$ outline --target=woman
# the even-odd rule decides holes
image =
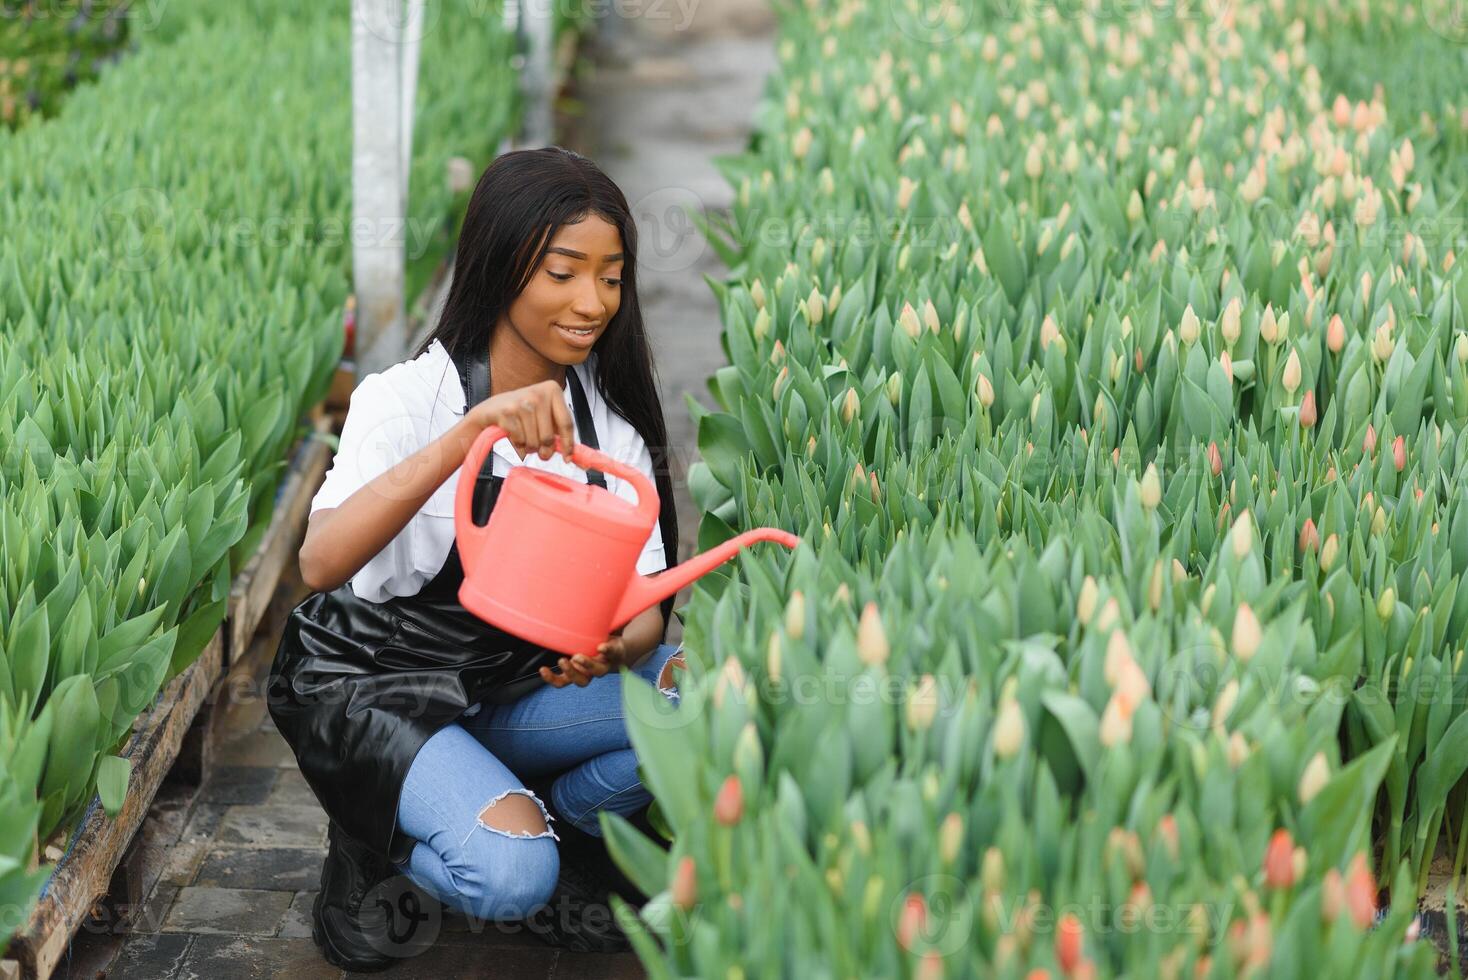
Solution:
[[[579,469],[557,453],[579,441],[640,469],[655,481],[662,511],[638,561],[639,574],[656,573],[676,557],[677,525],[665,455],[666,431],[636,291],[636,232],[623,193],[593,163],[558,146],[504,154],[484,172],[471,198],[458,243],[453,283],[438,324],[414,357],[363,379],[353,393],[334,463],[315,498],[299,561],[303,580],[313,591],[287,622],[272,670],[270,711],[329,818],[329,851],[313,916],[313,935],[329,962],[351,970],[379,969],[418,946],[382,891],[400,873],[441,901],[481,920],[520,920],[545,911],[555,892],[586,893],[576,862],[560,860],[572,840],[597,843],[601,809],[644,822],[651,796],[640,782],[622,714],[621,683],[652,682],[673,701],[681,653],[663,642],[672,598],[637,615],[600,645],[598,657],[565,657],[496,629],[464,610],[456,597],[463,575],[454,538],[455,477],[475,437],[492,424],[506,429],[476,481],[473,510],[482,524],[510,467],[524,464],[594,483],[632,501],[636,492],[614,476]],[[582,948],[625,948],[625,939],[602,913],[600,930],[561,911],[540,931],[547,941]],[[540,796],[521,780],[550,780]]]

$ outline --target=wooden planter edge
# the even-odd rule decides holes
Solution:
[[[146,816],[161,783],[168,772],[195,715],[223,671],[224,628],[217,631],[198,658],[168,684],[122,752],[132,763],[127,794],[117,818],[108,818],[95,796],[66,854],[61,858],[24,926],[11,939],[0,976],[50,977],[89,911],[106,892],[114,870]]]
[[[331,460],[330,446],[313,436],[332,433],[335,419],[318,405],[310,414],[310,430],[292,455],[290,465],[268,528],[257,551],[240,571],[231,586],[225,622],[226,636],[225,667],[234,662],[249,645],[288,564],[293,559],[303,535],[310,503]]]

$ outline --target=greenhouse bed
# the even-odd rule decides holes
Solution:
[[[267,533],[232,585],[228,616],[198,658],[166,686],[153,706],[134,722],[134,732],[121,754],[133,763],[128,791],[117,819],[109,819],[96,797],[73,832],[25,924],[13,935],[0,966],[2,980],[45,980],[63,960],[74,935],[99,904],[114,906],[119,921],[125,921],[138,904],[125,893],[135,891],[144,874],[123,868],[133,854],[132,845],[163,782],[171,774],[192,786],[202,785],[209,773],[207,714],[216,703],[215,692],[233,657],[248,646],[281,577],[304,532],[310,502],[323,478],[332,452],[321,436],[332,432],[337,419],[318,405],[307,414],[308,432],[294,447]]]

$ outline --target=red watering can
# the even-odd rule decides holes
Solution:
[[[487,524],[480,526],[472,520],[471,505],[476,479],[494,443],[508,434],[499,426],[489,426],[473,442],[460,472],[455,501],[456,536],[465,577],[458,594],[462,606],[483,620],[517,636],[560,653],[599,656],[596,648],[612,631],[734,556],[742,547],[765,539],[793,548],[800,538],[777,528],[755,528],[650,578],[636,574],[636,562],[661,513],[656,489],[641,472],[579,442],[565,458],[585,469],[596,469],[628,481],[636,489],[636,505],[604,489],[536,468],[516,467],[505,478]]]

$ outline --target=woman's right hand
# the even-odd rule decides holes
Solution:
[[[515,450],[523,458],[536,451],[542,460],[547,460],[559,449],[569,453],[576,442],[573,419],[565,403],[563,388],[554,380],[547,380],[536,384],[492,396],[472,408],[466,419],[480,431],[496,425],[504,429]]]

